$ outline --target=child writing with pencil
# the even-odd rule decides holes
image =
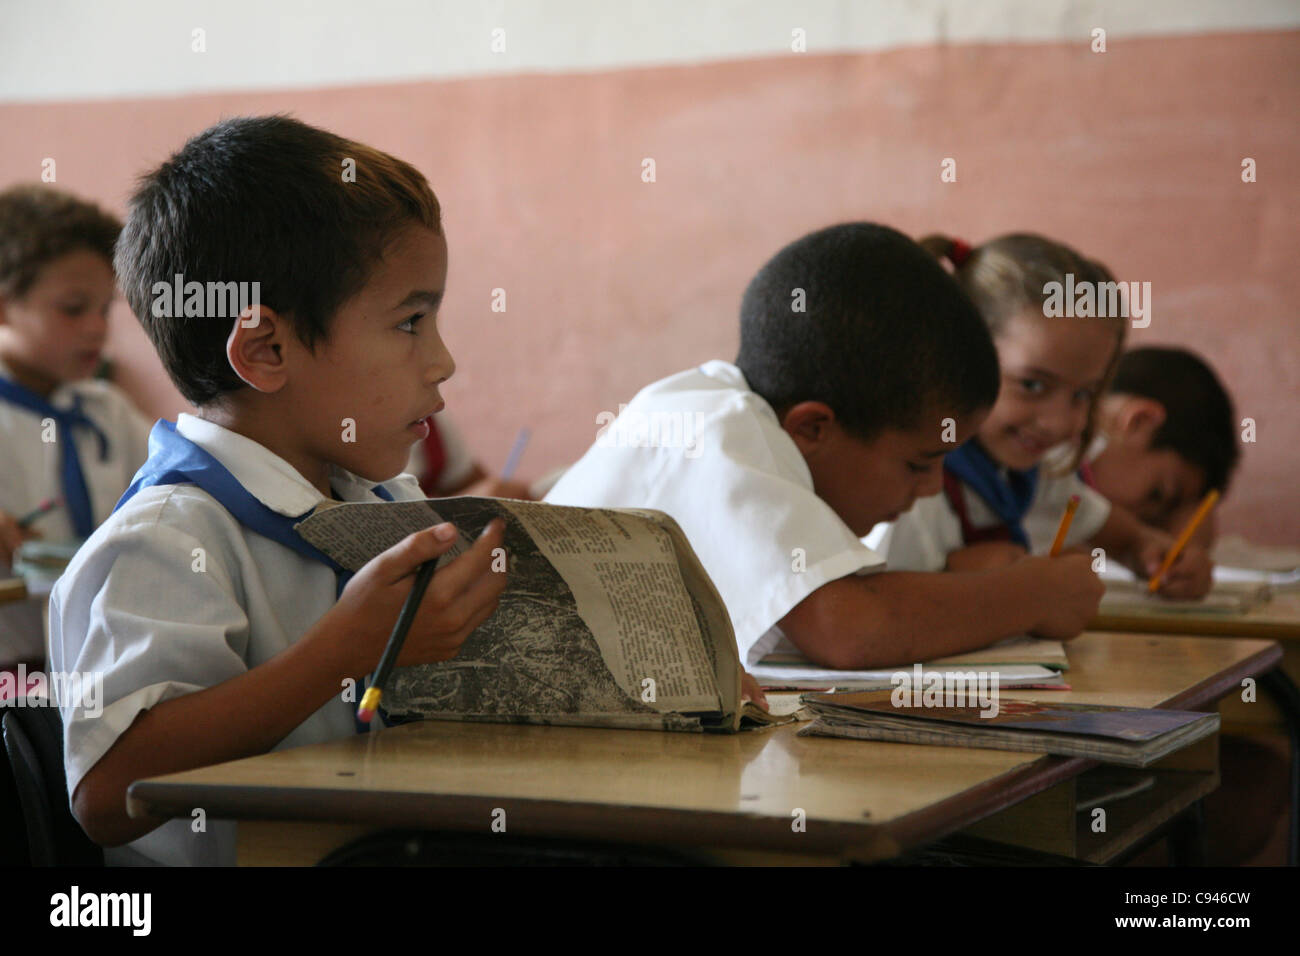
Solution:
[[[5,449],[6,465],[0,472],[0,566],[8,567],[20,542],[34,536],[57,542],[85,539],[108,515],[146,456],[148,423],[119,388],[91,377],[100,363],[108,328],[108,312],[117,292],[111,257],[122,223],[100,208],[48,185],[21,185],[0,192],[0,442]]]
[[[1185,349],[1172,347],[1145,347],[1126,351],[1119,360],[1114,380],[1098,408],[1098,432],[1080,470],[1080,476],[1114,503],[1127,509],[1147,524],[1175,534],[1183,529],[1208,491],[1224,494],[1240,456],[1239,435],[1231,397],[1205,360]],[[1193,539],[1208,548],[1216,537],[1213,511],[1200,525]]]
[[[397,475],[443,402],[438,391],[455,367],[436,326],[448,267],[438,201],[417,169],[387,154],[285,117],[228,119],[200,134],[139,183],[115,256],[121,285],[169,374],[198,411],[154,426],[148,459],[109,520],[93,534],[56,585],[50,600],[51,661],[54,669],[102,676],[102,715],[91,714],[81,700],[61,700],[69,796],[76,817],[113,863],[228,864],[234,860],[233,827],[214,821],[197,833],[189,820],[132,819],[125,812],[125,791],[134,780],[356,733],[359,686],[378,661],[419,570],[454,546],[459,531],[446,523],[411,535],[350,577],[294,533],[293,524],[324,502],[423,498],[414,478]],[[502,544],[502,528],[491,523],[467,551],[440,568],[415,612],[398,664],[451,659],[472,630],[493,613],[507,576],[491,571],[492,550]],[[236,302],[205,314],[179,313],[160,299],[177,275],[202,286],[259,282],[254,304]],[[355,161],[355,182],[340,177],[345,160]]]
[[[682,527],[730,612],[742,661],[748,664],[789,645],[820,665],[844,669],[898,665],[954,654],[1027,632],[1068,640],[1094,615],[1103,590],[1085,555],[1027,558],[1009,567],[963,574],[896,573],[859,539],[874,526],[940,490],[942,457],[977,428],[998,393],[997,360],[988,332],[970,300],[925,249],[893,229],[870,223],[848,223],[817,231],[789,244],[762,266],[745,291],[740,308],[740,348],[736,362],[711,361],[645,387],[603,428],[595,443],[547,494],[547,501],[582,506],[643,507],[667,511]]]
[[[885,554],[891,566],[924,570],[966,570],[1005,566],[1031,554],[1047,554],[1071,496],[1079,497],[1064,545],[1103,549],[1107,558],[1159,582],[1160,593],[1169,597],[1198,597],[1210,588],[1211,565],[1204,549],[1194,545],[1176,551],[1170,534],[1148,526],[1086,485],[1074,471],[1096,428],[1096,406],[1111,379],[1122,348],[1127,320],[1123,315],[1050,316],[1045,306],[1054,282],[1080,289],[1113,281],[1108,270],[1063,245],[1035,235],[1013,233],[975,248],[943,236],[928,237],[921,244],[952,264],[957,281],[973,298],[996,343],[1001,373],[997,401],[972,438],[943,460],[943,494],[925,500],[894,522],[874,528],[867,542]],[[1071,450],[1071,462],[1056,471],[1042,465],[1049,452],[1064,444]],[[1166,556],[1173,559],[1171,567],[1160,571]]]

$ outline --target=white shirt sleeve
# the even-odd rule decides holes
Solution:
[[[636,423],[636,416],[673,416],[694,439],[689,447],[638,443],[634,426],[622,431],[615,425],[549,491],[546,501],[570,505],[651,508],[666,512],[678,522],[718,590],[730,614],[741,660],[748,666],[774,646],[781,635],[773,629],[779,620],[811,593],[832,580],[882,567],[882,562],[815,493],[808,469],[792,440],[781,429],[768,405],[743,388],[720,388],[706,376],[691,371],[644,389],[622,412],[621,421]]]
[[[943,493],[917,500],[909,511],[901,515],[895,522],[878,524],[865,539],[866,544],[885,558],[888,570],[936,572],[944,570],[949,554],[963,547],[960,522]]]
[[[1034,554],[1047,554],[1050,550],[1069,499],[1072,495],[1079,494],[1080,502],[1067,535],[1064,547],[1081,546],[1098,533],[1109,517],[1112,504],[1102,494],[1086,485],[1074,472],[1061,476],[1041,475],[1038,491],[1024,523]]]
[[[248,670],[242,655],[249,636],[249,621],[229,570],[237,562],[212,547],[239,539],[236,534],[202,534],[201,538],[178,526],[161,528],[159,519],[174,488],[147,489],[130,503],[134,514],[82,549],[84,560],[74,560],[50,598],[50,659],[53,672],[81,674],[82,695],[60,701],[65,727],[64,751],[69,794],[141,712],[165,701],[233,678]],[[221,510],[213,503],[212,516]]]

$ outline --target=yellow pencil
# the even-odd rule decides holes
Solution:
[[[1155,593],[1158,589],[1162,577],[1167,572],[1210,511],[1218,500],[1219,494],[1218,490],[1211,490],[1205,497],[1171,548],[1167,553],[1162,564],[1157,572],[1150,580],[1148,587],[1149,593]]]
[[[1050,552],[1050,556],[1054,557],[1059,554],[1063,546],[1074,516],[1080,502],[1080,495],[1071,495],[1066,507]]]

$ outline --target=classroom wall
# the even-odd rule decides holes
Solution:
[[[837,219],[872,218],[918,235],[940,228],[976,241],[1014,228],[1056,235],[1110,264],[1121,279],[1153,283],[1152,326],[1131,333],[1132,344],[1179,343],[1209,355],[1235,393],[1240,414],[1255,419],[1258,441],[1246,446],[1241,479],[1221,511],[1222,527],[1267,543],[1300,541],[1300,419],[1298,217],[1300,31],[1272,29],[1172,36],[1111,36],[1105,54],[1090,52],[1086,21],[1068,40],[912,45],[893,49],[759,54],[700,64],[462,77],[315,89],[191,93],[172,97],[0,103],[0,186],[38,177],[42,158],[56,157],[59,184],[122,211],[134,177],[221,116],[284,111],[396,153],[425,171],[444,204],[452,268],[442,327],[460,368],[445,390],[450,410],[472,433],[482,461],[498,469],[520,425],[530,425],[534,436],[520,471],[532,475],[578,456],[595,437],[595,419],[651,380],[706,359],[735,356],[737,304],[746,279],[781,243]],[[170,416],[183,407],[132,318],[120,307],[109,346],[124,384],[152,414]],[[940,161],[957,159],[958,182],[940,183]],[[1241,182],[1242,157],[1256,159],[1258,182]],[[507,312],[490,311],[493,288],[507,290]],[[641,182],[642,160],[655,159],[657,182]]]

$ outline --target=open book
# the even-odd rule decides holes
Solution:
[[[1218,730],[1221,721],[1218,714],[1062,702],[1056,703],[1002,698],[992,716],[978,706],[931,704],[923,699],[901,707],[891,691],[806,695],[803,701],[816,720],[799,734],[872,740],[1021,751],[1083,757],[1123,766],[1144,767]]]
[[[661,512],[624,509],[581,508],[494,498],[458,497],[420,501],[323,504],[295,527],[302,538],[353,571],[412,532],[446,521],[454,522],[462,536],[442,564],[466,549],[493,517],[505,520],[504,554],[497,557],[510,577],[496,613],[469,636],[457,657],[445,662],[396,669],[384,689],[383,710],[392,719],[430,718],[651,729],[732,731],[782,721],[753,704],[740,702],[741,666],[729,616],[719,595],[676,522]]]
[[[1184,614],[1218,614],[1233,615],[1242,614],[1270,600],[1273,592],[1268,584],[1256,582],[1234,582],[1216,581],[1208,594],[1199,599],[1173,600],[1149,593],[1146,581],[1108,577],[1105,581],[1106,589],[1099,606],[1099,614],[1120,615],[1158,616]]]
[[[1215,545],[1212,554],[1215,563],[1214,572],[1215,582],[1244,582],[1265,583],[1276,589],[1300,589],[1300,548],[1292,548],[1251,544],[1241,537],[1235,535],[1222,537]]]

